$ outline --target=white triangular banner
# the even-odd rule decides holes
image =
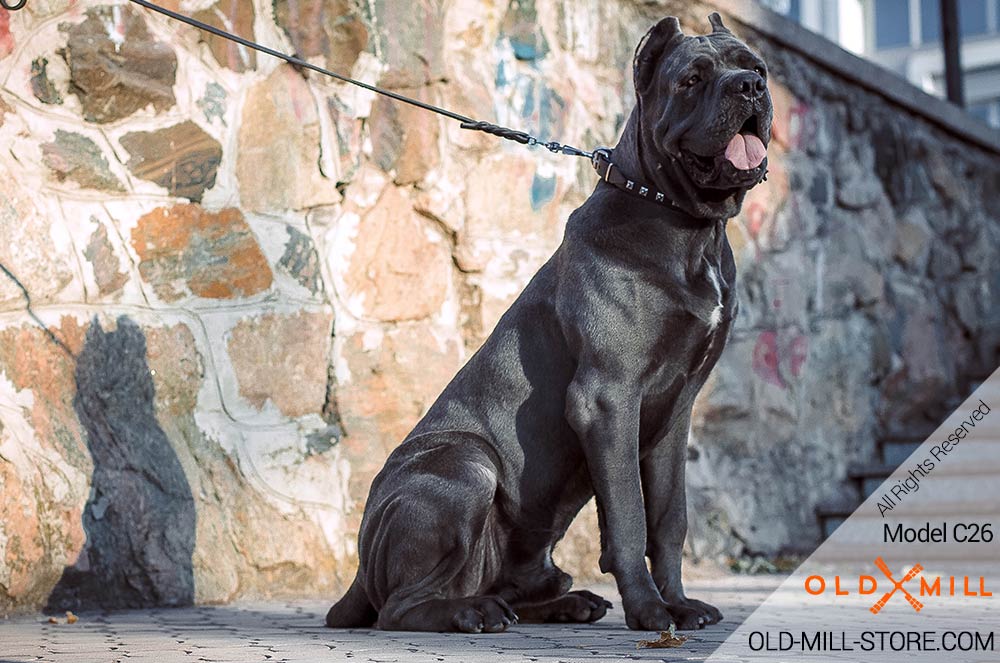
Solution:
[[[1000,594],[1000,374],[999,370],[987,379],[872,495],[721,644],[708,661],[894,661],[972,662],[1000,660],[1000,612],[997,607]]]

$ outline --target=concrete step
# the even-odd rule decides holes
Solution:
[[[931,481],[968,477],[993,476],[1000,483],[1000,440],[971,440],[960,443],[961,452],[957,450],[935,461],[935,466],[924,480]],[[866,498],[875,493],[897,469],[907,470],[905,462],[901,469],[898,464],[878,463],[856,463],[849,466],[848,477],[857,482],[860,488],[862,497]],[[922,457],[911,462],[915,465]]]
[[[1000,494],[1000,474],[995,471],[978,474],[969,473],[953,475],[943,473],[935,474],[936,470],[919,481],[918,492],[924,494],[920,500],[901,498],[898,502],[930,506],[931,502],[940,506],[948,504],[971,502],[979,500],[990,500]],[[889,491],[896,483],[895,479],[883,486],[879,483],[872,494],[879,494]],[[871,476],[870,481],[877,481]]]
[[[911,506],[920,516],[933,517],[937,516],[954,517],[995,514],[1000,522],[1000,504],[991,497],[996,493],[1000,501],[1000,489],[982,484],[982,478],[1000,485],[1000,418],[995,417],[980,426],[977,438],[961,441],[961,455],[942,458],[929,477],[920,483],[922,488],[935,486],[934,491],[943,497],[929,505],[922,500]],[[857,486],[860,498],[856,503],[822,504],[815,509],[824,538],[829,538],[845,520],[851,516],[862,501],[882,489],[891,488],[884,483],[901,466],[923,458],[910,459],[930,435],[922,437],[888,437],[877,441],[878,459],[865,463],[854,463],[849,467],[848,476]],[[979,389],[977,396],[993,403],[1000,401],[1000,380],[983,386],[993,371],[965,374],[960,378],[961,392],[970,396]],[[942,419],[953,412],[969,397],[949,400],[942,406]],[[977,497],[967,499],[971,485],[983,489]],[[895,512],[904,515],[911,504],[896,506]],[[971,483],[964,481],[964,477],[974,478]]]
[[[990,497],[963,501],[953,500],[909,502],[902,500],[883,519],[878,515],[877,506],[864,508],[868,511],[855,513],[861,505],[822,506],[817,508],[817,515],[822,525],[824,537],[828,537],[847,519],[858,520],[860,526],[868,521],[879,527],[881,522],[924,522],[930,520],[938,520],[992,522],[998,529],[997,536],[1000,541],[1000,495],[994,495]]]
[[[947,473],[944,466],[937,468],[921,480],[917,493],[903,496],[891,512],[894,516],[903,517],[914,515],[919,517],[934,518],[948,517],[952,518],[991,517],[1000,528],[1000,469],[995,460],[976,467],[977,472],[964,471],[959,473]],[[824,538],[829,536],[862,504],[860,500],[855,504],[848,503],[821,505],[816,510]],[[888,474],[885,467],[858,468],[854,475],[865,491],[865,499],[873,494],[881,494],[889,490],[894,483],[884,484]],[[871,517],[877,517],[877,507],[872,506]]]
[[[856,506],[838,506],[830,507],[818,506],[816,510],[824,540],[830,537],[837,528],[841,526],[846,519],[856,510]]]
[[[924,442],[924,438],[889,438],[878,441],[880,459],[882,464],[896,467],[905,462],[914,451]]]
[[[911,558],[922,563],[928,570],[936,564],[961,562],[963,569],[977,566],[997,568],[996,544],[961,544],[955,545],[912,543],[878,544],[884,549],[886,545],[891,546],[893,556],[897,558]],[[868,542],[857,544],[848,543],[842,544],[835,539],[821,545],[810,558],[810,562],[825,563],[844,563],[857,562],[871,564],[874,555],[878,554],[878,548]]]

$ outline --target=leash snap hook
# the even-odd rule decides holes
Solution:
[[[16,11],[22,9],[26,4],[28,0],[20,0],[14,4],[9,4],[9,0],[0,0],[0,6],[9,11]]]
[[[601,147],[599,148],[595,148],[591,154],[592,166],[596,169],[601,161],[611,162],[611,150],[607,148]]]

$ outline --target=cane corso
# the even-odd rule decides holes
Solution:
[[[685,465],[692,404],[723,349],[737,311],[734,258],[725,234],[726,221],[738,213],[747,190],[764,178],[772,112],[765,63],[727,29],[715,13],[708,36],[685,36],[676,17],[665,18],[650,30],[637,47],[633,69],[636,104],[591,196],[569,218],[561,246],[536,274],[493,331],[387,461],[372,484],[359,534],[359,571],[348,592],[327,614],[328,626],[428,631],[497,632],[520,620],[590,622],[602,617],[611,604],[589,591],[570,591],[572,578],[553,563],[551,552],[583,505],[596,495],[601,541],[600,569],[615,576],[628,627],[642,630],[693,629],[722,619],[717,608],[686,596],[681,583],[682,546],[686,535]]]

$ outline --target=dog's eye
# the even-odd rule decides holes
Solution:
[[[696,74],[691,76],[685,81],[685,85],[689,87],[693,86],[700,82],[702,78]]]
[[[758,65],[754,69],[755,72],[763,78],[766,78],[766,71],[763,67]]]

